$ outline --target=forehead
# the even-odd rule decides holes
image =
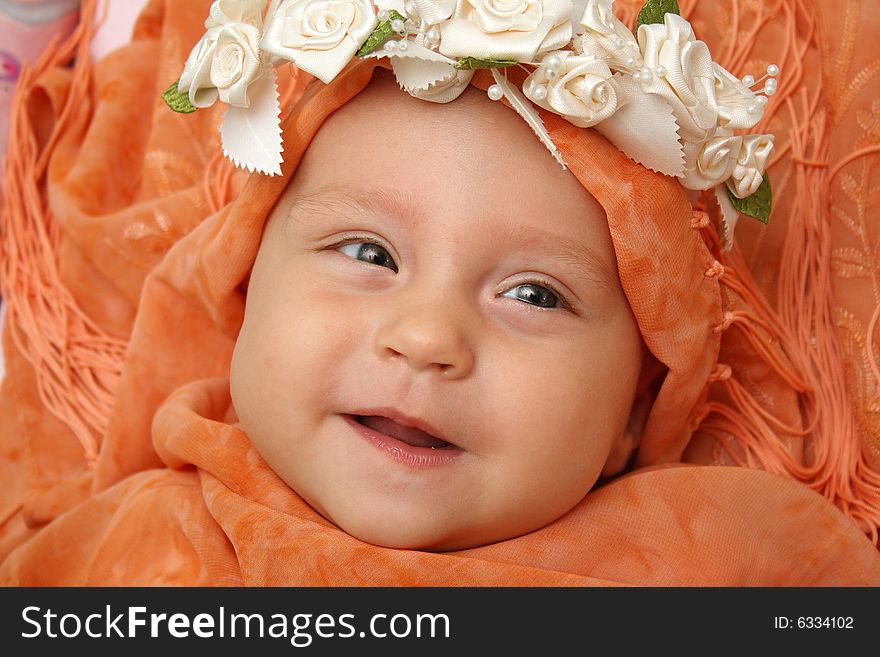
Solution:
[[[414,98],[399,88],[390,71],[377,67],[371,81],[361,93],[329,116],[308,149],[304,168],[308,168],[309,160],[334,158],[334,166],[370,163],[365,169],[384,168],[421,161],[434,166],[426,172],[436,176],[457,171],[474,176],[474,182],[500,183],[503,179],[528,180],[566,190],[579,196],[586,194],[574,177],[562,169],[528,126],[515,112],[501,103],[489,100],[486,93],[474,87],[468,87],[462,95],[450,103],[440,104]]]
[[[481,227],[506,240],[533,242],[536,247],[554,241],[568,257],[592,260],[616,278],[616,263],[603,209],[570,172],[563,170],[523,120],[510,109],[487,98],[486,93],[472,87],[454,102],[442,105],[416,99],[399,89],[389,71],[379,69],[366,89],[328,118],[310,145],[285,194],[286,215],[294,204],[313,212],[324,208],[341,214],[364,212],[395,215],[407,228],[416,228],[427,217],[446,220],[434,223],[439,230],[444,225],[462,227],[458,219],[467,218],[468,234]]]

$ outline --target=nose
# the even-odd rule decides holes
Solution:
[[[474,352],[469,341],[463,315],[459,309],[439,301],[423,302],[416,305],[406,304],[380,327],[376,337],[376,351],[380,358],[400,359],[406,361],[410,367],[417,371],[435,370],[446,379],[457,379],[465,377],[472,371],[474,364]]]

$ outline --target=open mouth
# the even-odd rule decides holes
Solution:
[[[454,445],[418,428],[404,426],[387,417],[379,416],[372,416],[352,415],[353,419],[360,424],[414,447],[427,448],[438,450],[443,449],[455,449]]]

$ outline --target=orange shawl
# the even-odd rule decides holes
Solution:
[[[289,586],[502,585],[693,585],[770,586],[880,585],[880,554],[833,506],[800,484],[763,472],[729,467],[675,466],[637,472],[595,490],[565,516],[544,528],[515,539],[459,552],[437,553],[381,548],[355,540],[323,519],[268,468],[240,429],[233,425],[226,379],[196,381],[175,393],[157,414],[152,428],[156,449],[172,469],[146,471],[128,478],[55,520],[0,567],[0,582],[13,585],[209,585]]]
[[[824,359],[836,345],[826,332],[811,336],[821,349],[812,361],[794,324],[768,307],[737,250],[716,266],[697,234],[705,228],[710,248],[714,234],[701,215],[664,225],[660,247],[687,263],[699,294],[678,281],[695,322],[686,336],[670,333],[655,314],[633,307],[649,346],[671,372],[657,398],[639,460],[646,465],[685,458],[712,463],[737,462],[771,471],[697,465],[642,469],[592,492],[565,517],[527,536],[472,550],[441,554],[388,550],[361,543],[325,523],[268,469],[236,426],[225,378],[243,310],[242,282],[258,245],[262,224],[286,181],[253,176],[235,204],[245,179],[217,157],[218,108],[185,118],[168,113],[156,95],[175,75],[200,32],[208,4],[153,1],[141,16],[133,44],[98,63],[91,88],[80,41],[80,62],[71,74],[52,65],[70,53],[60,50],[22,79],[17,150],[10,157],[6,220],[41,226],[4,241],[3,293],[10,298],[10,318],[3,337],[9,372],[0,397],[1,473],[9,484],[0,501],[0,582],[12,584],[568,584],[877,584],[880,556],[841,509],[874,536],[880,511],[880,482],[854,432],[829,431],[840,410],[843,368]],[[359,72],[339,79],[332,94],[311,93],[312,113],[294,116],[285,133],[287,175],[327,114],[367,83]],[[611,228],[625,287],[651,281],[649,267],[638,273],[639,249],[624,221]],[[818,378],[829,371],[842,381],[832,396],[817,391]],[[573,133],[565,122],[549,119],[550,130],[561,147]],[[781,207],[796,216],[802,195],[791,193]],[[300,92],[300,84],[289,78],[283,89],[288,101]],[[683,206],[679,189],[667,202],[679,219]],[[25,260],[40,274],[28,277],[15,265]]]

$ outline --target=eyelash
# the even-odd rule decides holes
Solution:
[[[558,289],[547,280],[540,278],[524,281],[514,285],[511,289],[524,285],[536,285],[544,287],[556,296],[561,306],[558,308],[546,308],[523,301],[524,304],[531,306],[540,310],[565,310],[572,311],[572,308],[564,295],[558,291]],[[363,243],[372,244],[380,247],[391,255],[390,251],[382,244],[373,238],[364,236],[362,237],[352,237],[330,245],[325,248],[329,249],[338,250],[342,247],[351,244]]]
[[[564,295],[557,290],[550,282],[540,278],[524,281],[518,283],[510,289],[513,289],[522,285],[535,285],[544,287],[556,296],[561,306],[557,308],[546,308],[525,302],[528,305],[532,306],[541,310],[565,310],[572,311],[571,307]]]

